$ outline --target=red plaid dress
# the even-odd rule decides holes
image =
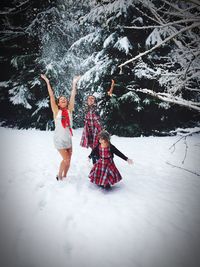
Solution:
[[[98,115],[96,114],[94,109],[91,109],[86,115],[85,119],[85,123],[84,127],[80,144],[83,148],[84,147],[88,148],[89,147],[93,149],[98,143],[98,135],[102,128],[100,124],[100,119]]]
[[[99,144],[99,155],[100,157],[98,161],[94,164],[92,169],[90,172],[89,177],[92,183],[94,183],[98,185],[106,186],[107,184],[112,185],[118,182],[122,179],[121,175],[116,167],[112,157],[111,154],[110,149],[109,147],[105,148],[102,148]]]

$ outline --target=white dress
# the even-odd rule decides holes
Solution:
[[[55,123],[54,140],[54,144],[57,150],[58,149],[67,149],[72,147],[72,139],[71,134],[69,128],[69,127],[64,128],[62,125],[61,119],[62,117],[62,112],[63,111],[59,110],[55,119]],[[72,128],[72,119],[71,114],[68,110],[70,120],[70,124]]]

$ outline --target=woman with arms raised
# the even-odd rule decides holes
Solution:
[[[55,147],[59,152],[62,158],[62,160],[60,164],[58,173],[56,177],[57,180],[63,180],[67,175],[68,170],[69,170],[72,152],[72,111],[74,110],[74,106],[76,91],[76,87],[77,83],[81,76],[76,76],[73,80],[71,95],[69,100],[64,96],[59,96],[58,100],[56,101],[53,90],[48,79],[45,74],[41,74],[41,78],[46,82],[47,87],[50,98],[50,103],[55,123],[54,142]]]

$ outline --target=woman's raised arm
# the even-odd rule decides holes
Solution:
[[[77,87],[77,83],[79,80],[81,76],[75,76],[72,83],[72,89],[69,103],[68,108],[68,109],[71,113],[74,109],[75,98]]]
[[[58,106],[57,106],[53,90],[50,84],[49,79],[45,76],[47,75],[41,74],[41,78],[46,82],[47,87],[50,98],[50,102],[51,108],[54,114],[56,114],[58,111]]]

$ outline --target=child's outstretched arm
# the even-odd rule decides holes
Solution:
[[[112,79],[111,87],[110,88],[108,92],[107,93],[111,98],[113,91],[115,83],[116,82]]]
[[[133,160],[128,158],[127,160],[128,164],[133,164]]]
[[[131,159],[130,159],[121,152],[113,145],[111,145],[112,152],[121,158],[128,162],[128,164],[133,164],[133,160]]]

